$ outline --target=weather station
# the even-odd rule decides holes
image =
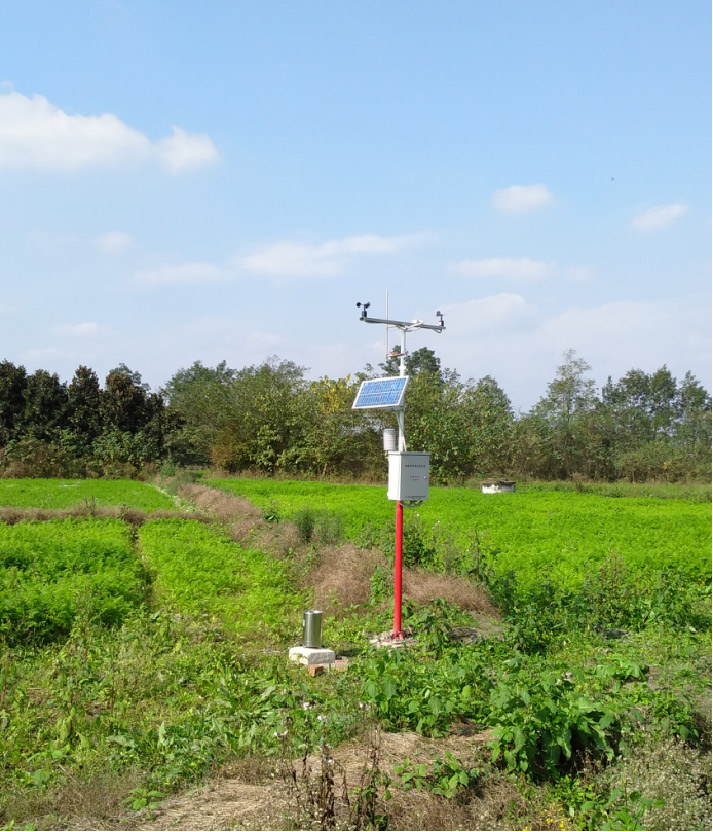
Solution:
[[[399,430],[384,429],[384,447],[388,460],[388,478],[387,499],[396,501],[396,525],[394,591],[394,615],[391,642],[403,642],[402,613],[403,529],[403,511],[405,507],[419,506],[428,498],[429,454],[425,451],[409,451],[406,444],[405,425],[405,395],[409,377],[406,372],[406,333],[424,329],[441,333],[445,328],[443,315],[437,311],[438,324],[427,324],[418,319],[407,321],[388,319],[388,294],[386,318],[372,318],[368,313],[371,303],[356,303],[360,311],[360,320],[368,324],[385,325],[387,334],[387,358],[399,358],[399,375],[376,378],[362,382],[352,406],[355,410],[376,409],[395,411]],[[388,329],[398,329],[401,334],[400,348],[390,353],[388,347]]]

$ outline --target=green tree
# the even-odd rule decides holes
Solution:
[[[677,416],[677,381],[665,365],[652,374],[650,378],[650,390],[649,411],[651,423],[651,430],[654,438],[665,439],[672,437]]]
[[[559,366],[554,379],[548,386],[547,394],[535,405],[534,414],[545,421],[548,426],[551,449],[562,475],[567,476],[581,470],[586,451],[580,429],[583,421],[593,410],[597,402],[594,381],[586,376],[591,367],[584,359],[577,357],[575,350],[571,349],[564,352],[564,363]]]
[[[563,475],[560,461],[553,452],[552,446],[551,427],[547,420],[533,410],[521,415],[515,422],[512,434],[512,443],[510,453],[512,470],[516,475],[545,479],[557,478]]]
[[[102,402],[100,384],[97,374],[88,367],[80,365],[75,372],[67,388],[68,402],[68,426],[72,436],[73,444],[80,454],[88,453],[92,444],[102,432]]]
[[[20,431],[39,440],[49,441],[57,438],[58,432],[65,427],[68,413],[68,396],[66,386],[61,383],[57,374],[51,374],[41,368],[28,376],[23,393],[24,407],[19,421]]]
[[[683,450],[691,468],[690,475],[709,478],[711,471],[711,397],[692,373],[686,372],[678,387],[676,394],[676,406],[677,420],[673,439]]]
[[[237,372],[230,386],[231,399],[228,420],[217,436],[212,449],[212,460],[218,465],[232,471],[254,468],[268,473],[285,466],[291,448],[298,443],[301,427],[298,404],[298,394],[305,388],[304,369],[289,361],[282,361],[274,356],[260,365],[247,367]]]
[[[437,480],[445,483],[455,477],[464,477],[472,473],[473,465],[470,453],[470,427],[467,410],[463,405],[464,387],[456,371],[445,369],[437,373],[425,369],[415,373],[408,385],[405,400],[405,419],[407,444],[410,449],[428,451],[430,455],[430,468]]]
[[[27,375],[24,366],[15,366],[12,362],[5,360],[0,363],[0,447],[6,445],[9,440],[14,437],[25,406],[24,392],[27,382]]]
[[[289,470],[298,470],[307,474],[347,474],[354,476],[383,468],[383,456],[377,423],[382,423],[375,415],[352,410],[351,406],[359,384],[349,376],[333,380],[326,377],[310,383],[297,396],[295,414],[295,429],[292,433],[291,446],[282,454],[283,466]]]
[[[652,411],[651,394],[651,376],[641,369],[631,369],[614,385],[610,377],[603,391],[603,402],[612,414],[613,438],[613,445],[615,452],[620,453],[639,446],[653,438],[651,415]]]
[[[103,432],[93,443],[91,452],[106,464],[129,464],[140,468],[144,463],[159,460],[164,456],[164,403],[161,395],[150,393],[149,386],[142,383],[141,374],[130,370],[122,363],[107,375],[105,387],[100,396]]]
[[[428,373],[440,379],[441,377],[441,362],[432,349],[422,347],[412,353],[407,354],[405,358],[405,366],[406,374],[410,376],[415,376],[422,372]],[[385,362],[379,365],[384,375],[400,375],[400,357],[397,355],[390,355]]]
[[[105,387],[101,394],[101,406],[104,424],[108,428],[114,428],[120,431],[132,434],[137,432],[149,422],[153,414],[149,398],[148,386],[142,383],[141,375],[128,369],[123,363],[116,368],[110,371],[105,380]]]
[[[513,438],[514,414],[510,400],[491,375],[486,375],[476,383],[469,382],[464,390],[462,406],[465,410],[469,447],[469,454],[474,468],[477,472],[494,474],[508,471],[511,463],[511,451]]]
[[[221,362],[214,368],[204,366],[199,360],[190,367],[178,370],[162,391],[169,405],[168,422],[172,425],[167,440],[171,455],[179,461],[185,463],[205,464],[211,462],[211,452],[219,435],[229,426],[234,406],[235,393],[233,386],[238,372],[228,367],[225,361]]]

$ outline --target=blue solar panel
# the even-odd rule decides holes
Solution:
[[[408,376],[396,376],[379,378],[363,381],[352,406],[353,409],[362,409],[373,408],[390,409],[402,407]]]

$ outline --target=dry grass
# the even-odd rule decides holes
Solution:
[[[129,792],[142,784],[145,774],[129,770],[120,774],[107,769],[70,777],[61,786],[46,790],[31,788],[17,792],[4,806],[0,816],[4,821],[13,820],[17,823],[22,823],[21,818],[31,818],[33,824],[30,828],[50,830],[56,829],[91,830],[111,830],[125,828],[126,810],[124,800]]]
[[[387,559],[379,549],[360,549],[350,543],[337,547],[323,547],[318,550],[316,565],[306,576],[305,584],[314,589],[314,602],[319,608],[332,615],[352,605],[367,604],[370,594],[370,580],[377,566],[388,567]],[[403,578],[404,598],[420,604],[425,604],[439,598],[481,617],[488,619],[499,619],[499,612],[489,601],[483,587],[462,577],[432,573],[422,570],[404,570]]]
[[[403,577],[404,598],[420,604],[425,604],[439,598],[468,611],[495,618],[499,616],[498,610],[488,599],[485,591],[482,586],[462,577],[428,572],[424,570],[405,570]]]
[[[353,810],[354,793],[364,782],[365,775],[376,759],[379,770],[389,777],[391,798],[384,802],[382,789],[379,809],[388,814],[388,829],[431,830],[435,829],[494,830],[517,828],[519,818],[538,819],[537,829],[559,829],[543,806],[541,811],[523,798],[513,780],[487,766],[489,732],[468,736],[451,736],[435,740],[414,733],[386,734],[371,730],[330,752],[333,779],[334,817],[328,828],[350,829],[350,807],[344,797],[349,794]],[[295,760],[256,760],[254,767],[249,760],[230,763],[212,784],[165,801],[154,818],[138,816],[134,828],[150,830],[181,829],[209,830],[228,829],[272,830],[321,827],[307,818],[310,808],[316,809],[324,783],[321,754]],[[414,763],[430,763],[437,757],[443,757],[447,750],[469,767],[480,767],[485,773],[478,789],[458,799],[447,799],[426,791],[401,790],[395,768],[407,758]]]
[[[180,486],[179,496],[190,501],[200,510],[208,512],[221,522],[228,522],[237,518],[250,520],[254,523],[262,522],[261,511],[246,499],[230,495],[213,488],[196,483],[187,483]]]
[[[129,524],[139,526],[149,520],[156,519],[176,518],[197,520],[206,523],[213,522],[214,518],[201,513],[167,509],[161,509],[148,513],[141,510],[122,506],[94,506],[80,505],[67,509],[57,509],[0,507],[0,522],[11,525],[21,522],[41,522],[71,518],[95,517],[99,518],[120,519]]]
[[[314,604],[329,614],[334,614],[351,605],[365,604],[369,601],[371,585],[370,580],[377,565],[385,566],[387,562],[383,554],[377,549],[360,549],[349,543],[336,547],[322,547],[319,551],[317,565],[307,576],[306,583],[314,589]]]

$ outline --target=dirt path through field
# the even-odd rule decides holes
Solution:
[[[213,781],[199,788],[174,796],[163,802],[133,828],[143,830],[221,830],[230,829],[279,830],[287,828],[310,828],[309,817],[311,810],[319,813],[322,782],[320,756],[310,756],[304,761],[257,761],[251,766],[246,760],[227,765]],[[487,743],[492,737],[490,732],[471,733],[466,730],[460,734],[438,739],[425,738],[413,733],[367,735],[350,741],[334,750],[334,806],[336,817],[346,822],[350,811],[342,796],[344,783],[353,800],[355,790],[363,784],[365,768],[373,767],[375,751],[378,769],[395,779],[394,768],[408,758],[413,764],[426,763],[449,752],[470,766],[476,766],[487,751]],[[438,826],[438,812],[443,812],[443,801],[429,793],[392,789],[392,797],[383,807],[393,819],[401,818],[409,824],[391,828],[453,828]],[[472,823],[473,812],[479,811],[493,820],[502,815],[512,796],[509,789],[498,788],[468,808],[472,820],[460,819],[463,823]],[[456,828],[489,828],[485,826],[460,826]]]

